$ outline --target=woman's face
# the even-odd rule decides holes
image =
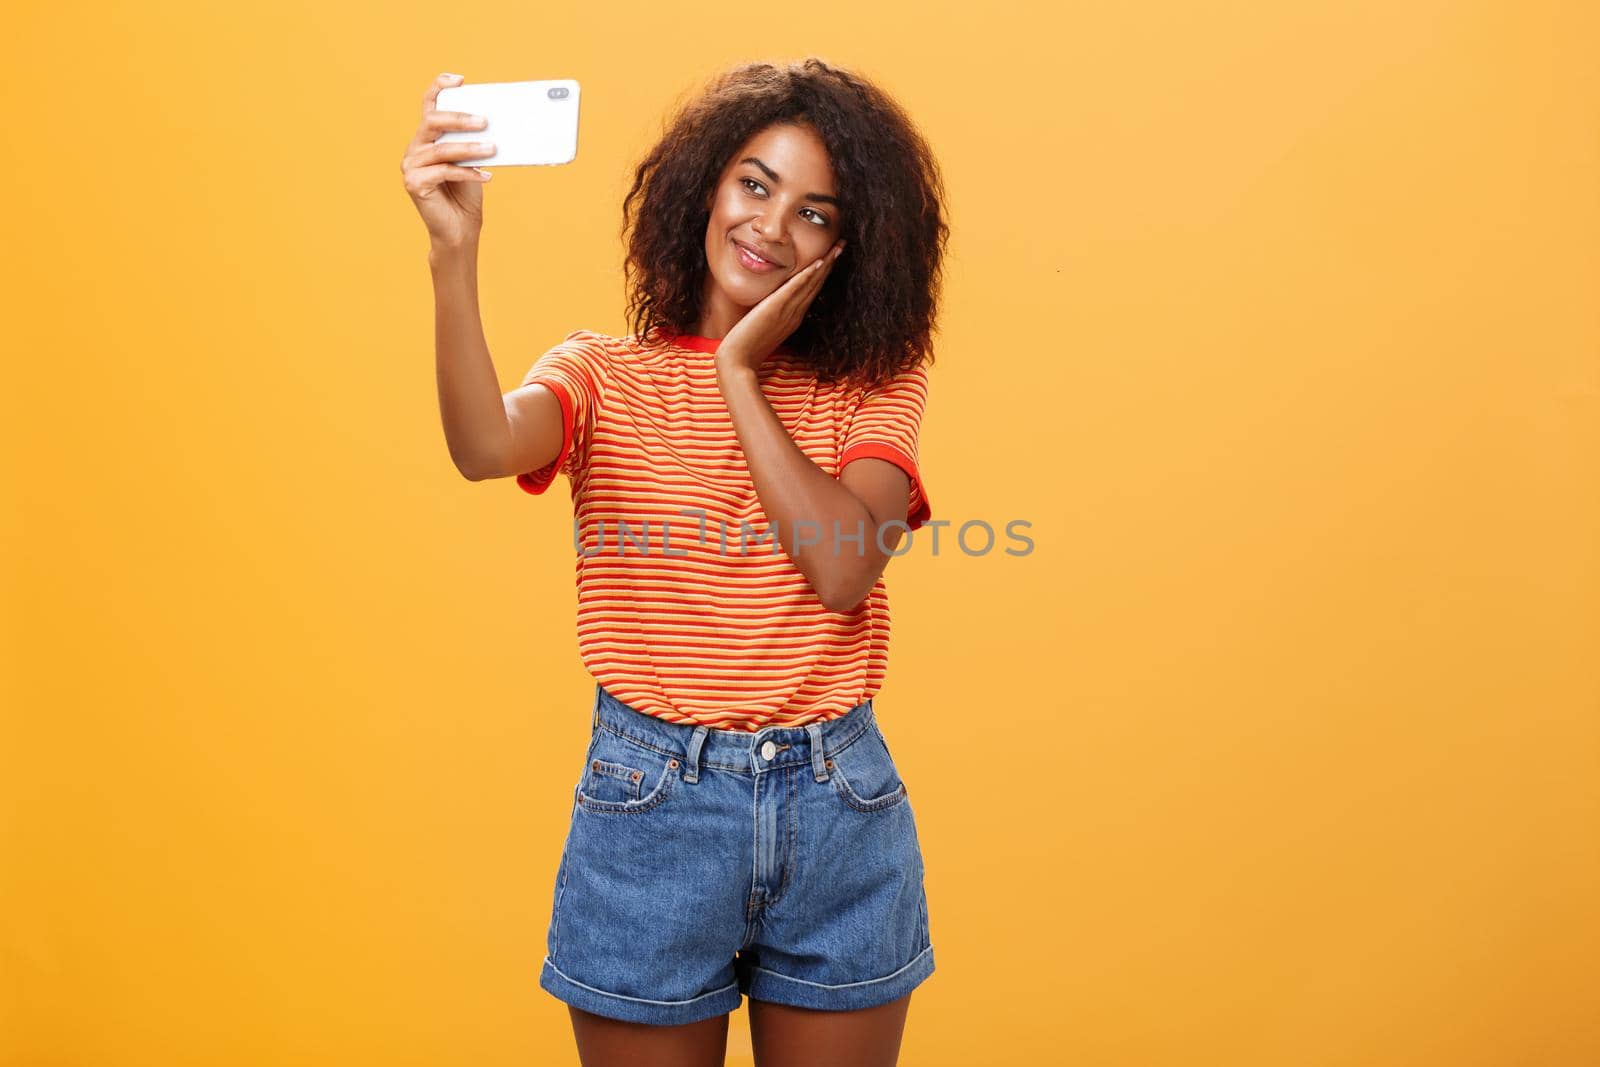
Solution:
[[[779,123],[757,134],[732,156],[713,191],[705,243],[708,271],[698,333],[720,339],[746,312],[829,249],[842,233],[841,215],[829,159],[823,143],[808,127]]]

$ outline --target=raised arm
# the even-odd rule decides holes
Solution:
[[[436,372],[441,418],[451,459],[464,477],[474,481],[508,477],[545,466],[557,457],[563,442],[562,408],[553,391],[539,383],[527,384],[502,395],[483,332],[477,300],[476,241],[465,247],[431,248],[429,257],[435,292]]]
[[[483,215],[483,186],[491,174],[466,162],[495,152],[493,142],[439,142],[442,132],[460,130],[487,131],[486,121],[480,116],[437,109],[439,90],[462,83],[461,75],[440,74],[423,95],[421,121],[401,161],[405,188],[427,229],[430,241],[429,260],[435,296],[437,390],[447,447],[457,469],[470,480],[508,476],[550,463],[563,445],[562,411],[555,395],[542,386],[526,386],[502,396],[483,333],[477,295],[477,253]]]

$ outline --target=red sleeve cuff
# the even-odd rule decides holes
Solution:
[[[561,409],[562,427],[562,445],[557,457],[550,463],[536,470],[521,473],[516,476],[516,482],[523,490],[536,495],[541,494],[549,488],[565,462],[572,447],[574,419],[572,399],[565,385],[557,380],[537,378],[523,384],[540,384],[549,389],[557,398]]]
[[[911,483],[911,490],[907,520],[908,530],[916,530],[931,516],[931,507],[916,465],[909,456],[893,445],[875,442],[869,442],[852,446],[846,449],[840,458],[839,467],[840,473],[852,461],[863,458],[876,458],[892,463],[906,473]]]

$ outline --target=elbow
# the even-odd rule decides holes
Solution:
[[[822,586],[818,591],[822,606],[831,613],[850,614],[865,600],[867,593],[855,585],[836,582]]]
[[[474,467],[463,465],[458,465],[457,469],[465,480],[476,483],[505,477],[505,473],[485,467]]]
[[[462,477],[471,482],[484,481],[504,476],[495,463],[485,461],[480,457],[457,455],[452,453],[452,461]]]
[[[832,562],[843,565],[821,573],[812,572],[811,583],[825,609],[830,612],[842,614],[854,614],[868,598],[882,573],[884,561],[880,560],[874,566],[865,561],[853,561],[843,558]]]

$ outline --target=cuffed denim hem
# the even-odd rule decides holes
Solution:
[[[923,951],[895,972],[879,978],[836,985],[828,985],[789,977],[759,966],[753,967],[745,991],[750,998],[798,1007],[826,1010],[855,1010],[877,1006],[900,998],[926,979],[934,970],[933,946],[929,944]]]
[[[613,1019],[657,1025],[677,1025],[695,1022],[737,1009],[743,1000],[737,982],[687,1000],[650,1000],[610,993],[581,983],[559,972],[547,954],[544,959],[539,981],[541,987],[559,1000],[578,1008]]]

